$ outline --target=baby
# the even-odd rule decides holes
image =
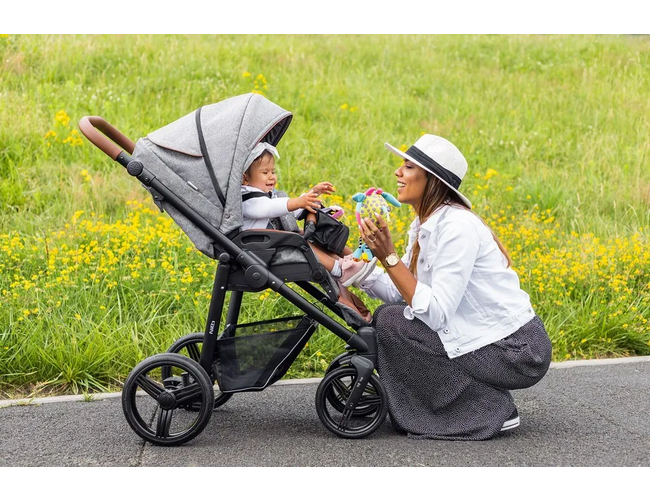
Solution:
[[[334,186],[329,182],[321,182],[297,198],[273,198],[273,191],[277,181],[275,170],[275,157],[280,158],[276,148],[267,143],[259,143],[253,150],[247,161],[241,187],[243,220],[242,230],[255,229],[282,229],[279,218],[291,214],[297,218],[303,216],[303,211],[308,211],[307,220],[316,220],[314,215],[321,206],[318,196],[335,192]],[[373,270],[376,265],[376,257],[367,262],[353,258],[351,250],[345,246],[343,258],[325,251],[310,243],[312,249],[320,262],[343,287],[348,287],[358,282],[362,282]]]

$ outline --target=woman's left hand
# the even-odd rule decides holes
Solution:
[[[375,256],[383,263],[388,255],[395,251],[391,235],[386,222],[380,215],[376,214],[378,227],[368,218],[362,218],[360,227],[361,237]]]

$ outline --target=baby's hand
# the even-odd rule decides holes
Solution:
[[[330,194],[336,191],[334,187],[330,182],[324,181],[323,181],[312,187],[310,191],[318,195],[325,194]]]
[[[291,212],[299,208],[307,209],[309,212],[316,213],[316,209],[321,208],[322,204],[318,199],[318,195],[312,190],[304,194],[297,198],[293,198],[288,201],[287,208]]]

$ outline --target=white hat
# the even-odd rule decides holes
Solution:
[[[276,148],[270,144],[265,142],[259,142],[253,149],[249,155],[244,165],[244,170],[247,170],[253,162],[266,151],[268,151],[274,155],[278,159],[280,159],[280,156]]]
[[[466,160],[460,151],[449,141],[441,137],[430,134],[425,134],[412,146],[405,153],[385,142],[385,147],[394,154],[415,164],[434,175],[455,192],[467,207],[471,209],[472,204],[458,189],[467,171],[468,165]]]

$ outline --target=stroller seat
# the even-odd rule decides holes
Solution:
[[[322,285],[330,300],[336,301],[338,296],[338,288],[331,276],[319,262],[310,247],[300,234],[288,231],[268,230],[244,230],[231,239],[238,247],[255,255],[269,268],[269,272],[286,282],[316,282]],[[242,269],[234,271],[229,285],[232,289],[246,291],[261,291],[265,286],[257,287],[247,282]]]
[[[326,269],[319,263],[310,247],[301,235],[293,232],[272,230],[247,230],[238,234],[232,241],[240,247],[256,255],[268,266],[270,272],[285,282],[305,283],[314,282],[318,283],[326,293],[328,299],[337,306],[347,324],[356,327],[367,326],[370,322],[362,315],[368,312],[362,301],[357,297],[338,285],[336,281]],[[247,291],[259,291],[265,289],[266,285],[254,286],[246,278],[246,272],[242,269],[237,269],[231,273],[228,286],[230,290]]]

